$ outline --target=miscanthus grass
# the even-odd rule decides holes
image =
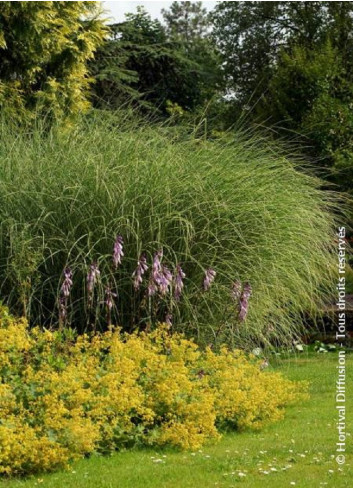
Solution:
[[[92,327],[105,328],[107,322],[105,309],[109,309],[109,320],[131,331],[136,327],[147,327],[151,317],[164,317],[177,329],[184,330],[202,342],[227,341],[234,345],[287,341],[300,332],[304,317],[313,316],[333,292],[336,259],[334,247],[335,231],[333,213],[337,200],[334,192],[321,190],[321,182],[301,169],[280,150],[255,135],[238,133],[228,141],[210,141],[181,137],[167,128],[125,119],[118,114],[108,120],[100,115],[84,119],[74,131],[10,131],[5,124],[1,127],[0,168],[0,295],[16,313],[26,315],[33,323],[58,324],[60,318],[80,330]],[[136,266],[142,262],[152,271],[154,255],[163,249],[163,266],[181,276],[184,283],[157,303],[149,298],[147,278]],[[238,305],[233,301],[235,284],[251,284],[252,295],[241,299],[246,308],[245,320],[239,321]],[[70,270],[70,293],[67,297],[62,290],[65,270]],[[119,235],[123,244],[123,256],[119,255]],[[99,272],[92,279],[92,264]],[[113,299],[107,308],[107,294]]]

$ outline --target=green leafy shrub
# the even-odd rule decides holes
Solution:
[[[28,330],[26,320],[14,320],[3,307],[0,312],[0,473],[10,475],[55,469],[66,465],[71,460],[96,451],[106,453],[134,443],[174,446],[185,449],[195,449],[208,440],[219,438],[218,428],[227,425],[233,428],[258,428],[283,416],[283,408],[290,402],[301,397],[298,385],[286,380],[278,373],[262,371],[258,362],[239,352],[231,352],[225,349],[217,354],[208,349],[203,354],[194,343],[177,334],[172,335],[164,325],[151,333],[125,335],[113,330],[103,334],[75,336],[69,329],[61,333],[35,328]]]
[[[113,321],[128,331],[145,326],[151,319],[155,305],[145,298],[146,284],[136,293],[131,277],[141,253],[145,252],[150,267],[155,251],[163,248],[165,265],[174,270],[178,262],[186,273],[184,295],[176,304],[171,295],[166,295],[162,306],[172,309],[174,327],[191,335],[204,343],[228,341],[238,346],[247,342],[290,341],[302,325],[302,313],[313,313],[334,290],[333,275],[336,269],[334,220],[331,212],[337,201],[334,193],[320,191],[321,181],[297,170],[298,164],[287,159],[278,147],[269,145],[258,136],[236,134],[233,141],[204,141],[178,137],[167,128],[128,120],[120,113],[108,120],[97,116],[83,121],[76,131],[69,134],[36,130],[31,134],[13,133],[2,126],[0,156],[0,282],[2,297],[19,316],[25,313],[34,324],[58,324],[58,297],[64,268],[69,266],[73,274],[73,285],[68,307],[68,322],[81,330],[90,324],[87,306],[87,276],[91,262],[97,262],[101,273],[94,299],[96,327],[106,327],[105,316],[102,312],[105,288],[109,287],[118,295],[112,315]],[[234,280],[249,281],[253,289],[247,320],[240,324],[229,294]],[[124,237],[124,258],[117,271],[112,269],[113,243],[118,233]],[[216,270],[217,276],[209,292],[202,292],[203,276],[208,268]]]

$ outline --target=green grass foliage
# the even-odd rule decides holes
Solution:
[[[97,327],[104,327],[104,289],[109,283],[118,294],[113,313],[114,322],[131,331],[135,325],[145,325],[150,319],[163,320],[166,312],[172,312],[174,328],[186,331],[202,342],[214,342],[216,338],[238,344],[288,339],[297,332],[303,314],[313,314],[331,293],[335,266],[333,208],[337,205],[334,192],[320,190],[321,182],[298,168],[299,163],[286,158],[282,150],[268,143],[259,136],[239,132],[229,141],[210,141],[178,136],[166,127],[129,120],[118,114],[108,120],[98,116],[87,118],[73,131],[9,131],[4,124],[1,129],[0,166],[0,296],[19,314],[24,314],[36,323],[57,322],[57,299],[64,266],[72,267],[74,284],[69,301],[69,321],[81,330],[94,322]],[[156,250],[164,250],[164,263],[173,269],[180,262],[186,275],[184,293],[181,301],[176,303],[171,296],[148,301],[145,296],[146,283],[138,293],[134,291],[131,277],[140,253],[146,252],[149,265]],[[250,282],[253,290],[246,322],[237,322],[236,306],[230,298],[231,283],[237,279]],[[89,266],[95,260],[102,271],[95,292],[93,311],[87,311],[86,279]],[[111,266],[111,254],[116,234],[123,235],[125,255],[121,266],[115,273]],[[217,271],[216,280],[208,293],[202,292],[203,275],[209,266]]]

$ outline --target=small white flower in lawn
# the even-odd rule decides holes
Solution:
[[[295,485],[296,483],[297,482],[292,482],[294,481],[290,482],[291,485]]]
[[[333,472],[334,474],[334,470],[329,469],[328,472],[332,474]]]
[[[158,463],[162,463],[165,462],[161,459],[154,459],[153,462]]]
[[[262,352],[262,349],[259,347],[257,347],[252,350],[252,354],[256,356],[260,356]]]
[[[246,474],[242,472],[238,472],[238,476],[241,477],[246,477]]]

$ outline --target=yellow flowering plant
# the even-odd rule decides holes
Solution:
[[[257,361],[240,352],[232,352],[224,348],[218,354],[210,349],[202,352],[196,344],[180,334],[172,334],[166,324],[149,333],[122,334],[119,329],[88,335],[77,335],[71,330],[56,332],[35,328],[29,329],[25,320],[13,318],[4,307],[0,307],[0,473],[10,475],[50,470],[65,466],[72,460],[95,452],[106,453],[133,444],[169,445],[185,449],[196,449],[209,440],[217,439],[224,428],[259,428],[266,423],[281,418],[285,405],[301,396],[298,385],[283,378],[280,374],[261,370]]]

